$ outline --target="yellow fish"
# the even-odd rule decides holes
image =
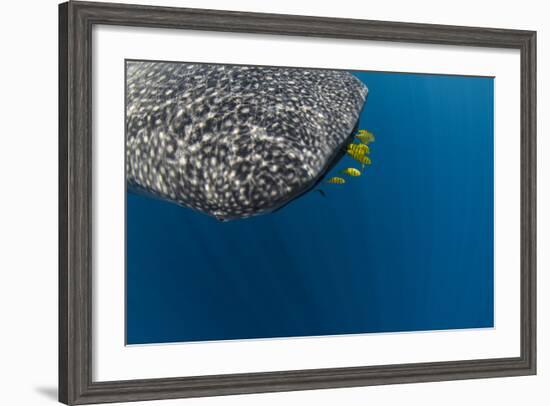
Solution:
[[[344,184],[346,180],[340,177],[332,177],[326,181],[327,183],[338,184]]]
[[[342,169],[341,173],[349,176],[356,177],[361,175],[361,173],[358,169],[354,168],[347,168],[343,170]]]
[[[370,159],[360,150],[354,150],[352,151],[348,150],[347,152],[350,157],[357,161],[361,163],[370,163]],[[364,159],[362,158],[366,158],[366,160]],[[365,161],[368,160],[368,162]]]
[[[371,161],[369,157],[368,156],[356,154],[352,155],[350,154],[351,157],[358,162],[362,164],[362,170],[363,170],[365,165],[370,165],[371,163]]]
[[[361,156],[369,153],[370,151],[369,147],[367,145],[363,144],[352,143],[347,146],[347,153],[351,155],[351,156],[356,155],[361,155]]]
[[[355,137],[358,138],[363,144],[367,144],[373,142],[374,142],[375,139],[373,133],[370,132],[366,130],[359,130],[358,135],[357,133]]]

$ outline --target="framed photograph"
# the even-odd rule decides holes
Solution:
[[[536,140],[536,32],[528,31],[81,2],[70,2],[59,5],[59,313],[59,400],[67,405],[524,375],[536,374],[535,196]]]

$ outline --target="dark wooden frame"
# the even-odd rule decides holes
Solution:
[[[527,31],[342,19],[127,5],[102,3],[70,2],[59,5],[59,401],[68,404],[81,404],[298,390],[524,375],[536,374],[536,67],[536,32]],[[93,255],[91,250],[92,200],[91,65],[91,33],[93,24],[171,28],[320,37],[519,49],[521,54],[521,330],[521,355],[516,358],[484,359],[461,361],[238,374],[192,377],[102,382],[92,382],[91,267]]]

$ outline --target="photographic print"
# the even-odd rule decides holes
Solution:
[[[213,64],[160,61],[126,60],[126,341],[128,345],[442,330],[494,328],[493,273],[493,77]]]
[[[70,1],[59,6],[59,400],[66,404],[120,402],[532,375],[536,374],[536,31],[133,5]]]

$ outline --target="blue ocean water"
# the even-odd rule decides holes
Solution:
[[[374,132],[376,140],[371,146],[372,163],[361,177],[351,179],[344,185],[323,185],[327,197],[312,191],[275,213],[231,222],[221,223],[205,215],[155,199],[127,193],[127,344],[367,333],[493,327],[493,78],[372,72],[352,72],[369,87],[369,95],[358,127]],[[328,176],[355,163],[346,156]]]

